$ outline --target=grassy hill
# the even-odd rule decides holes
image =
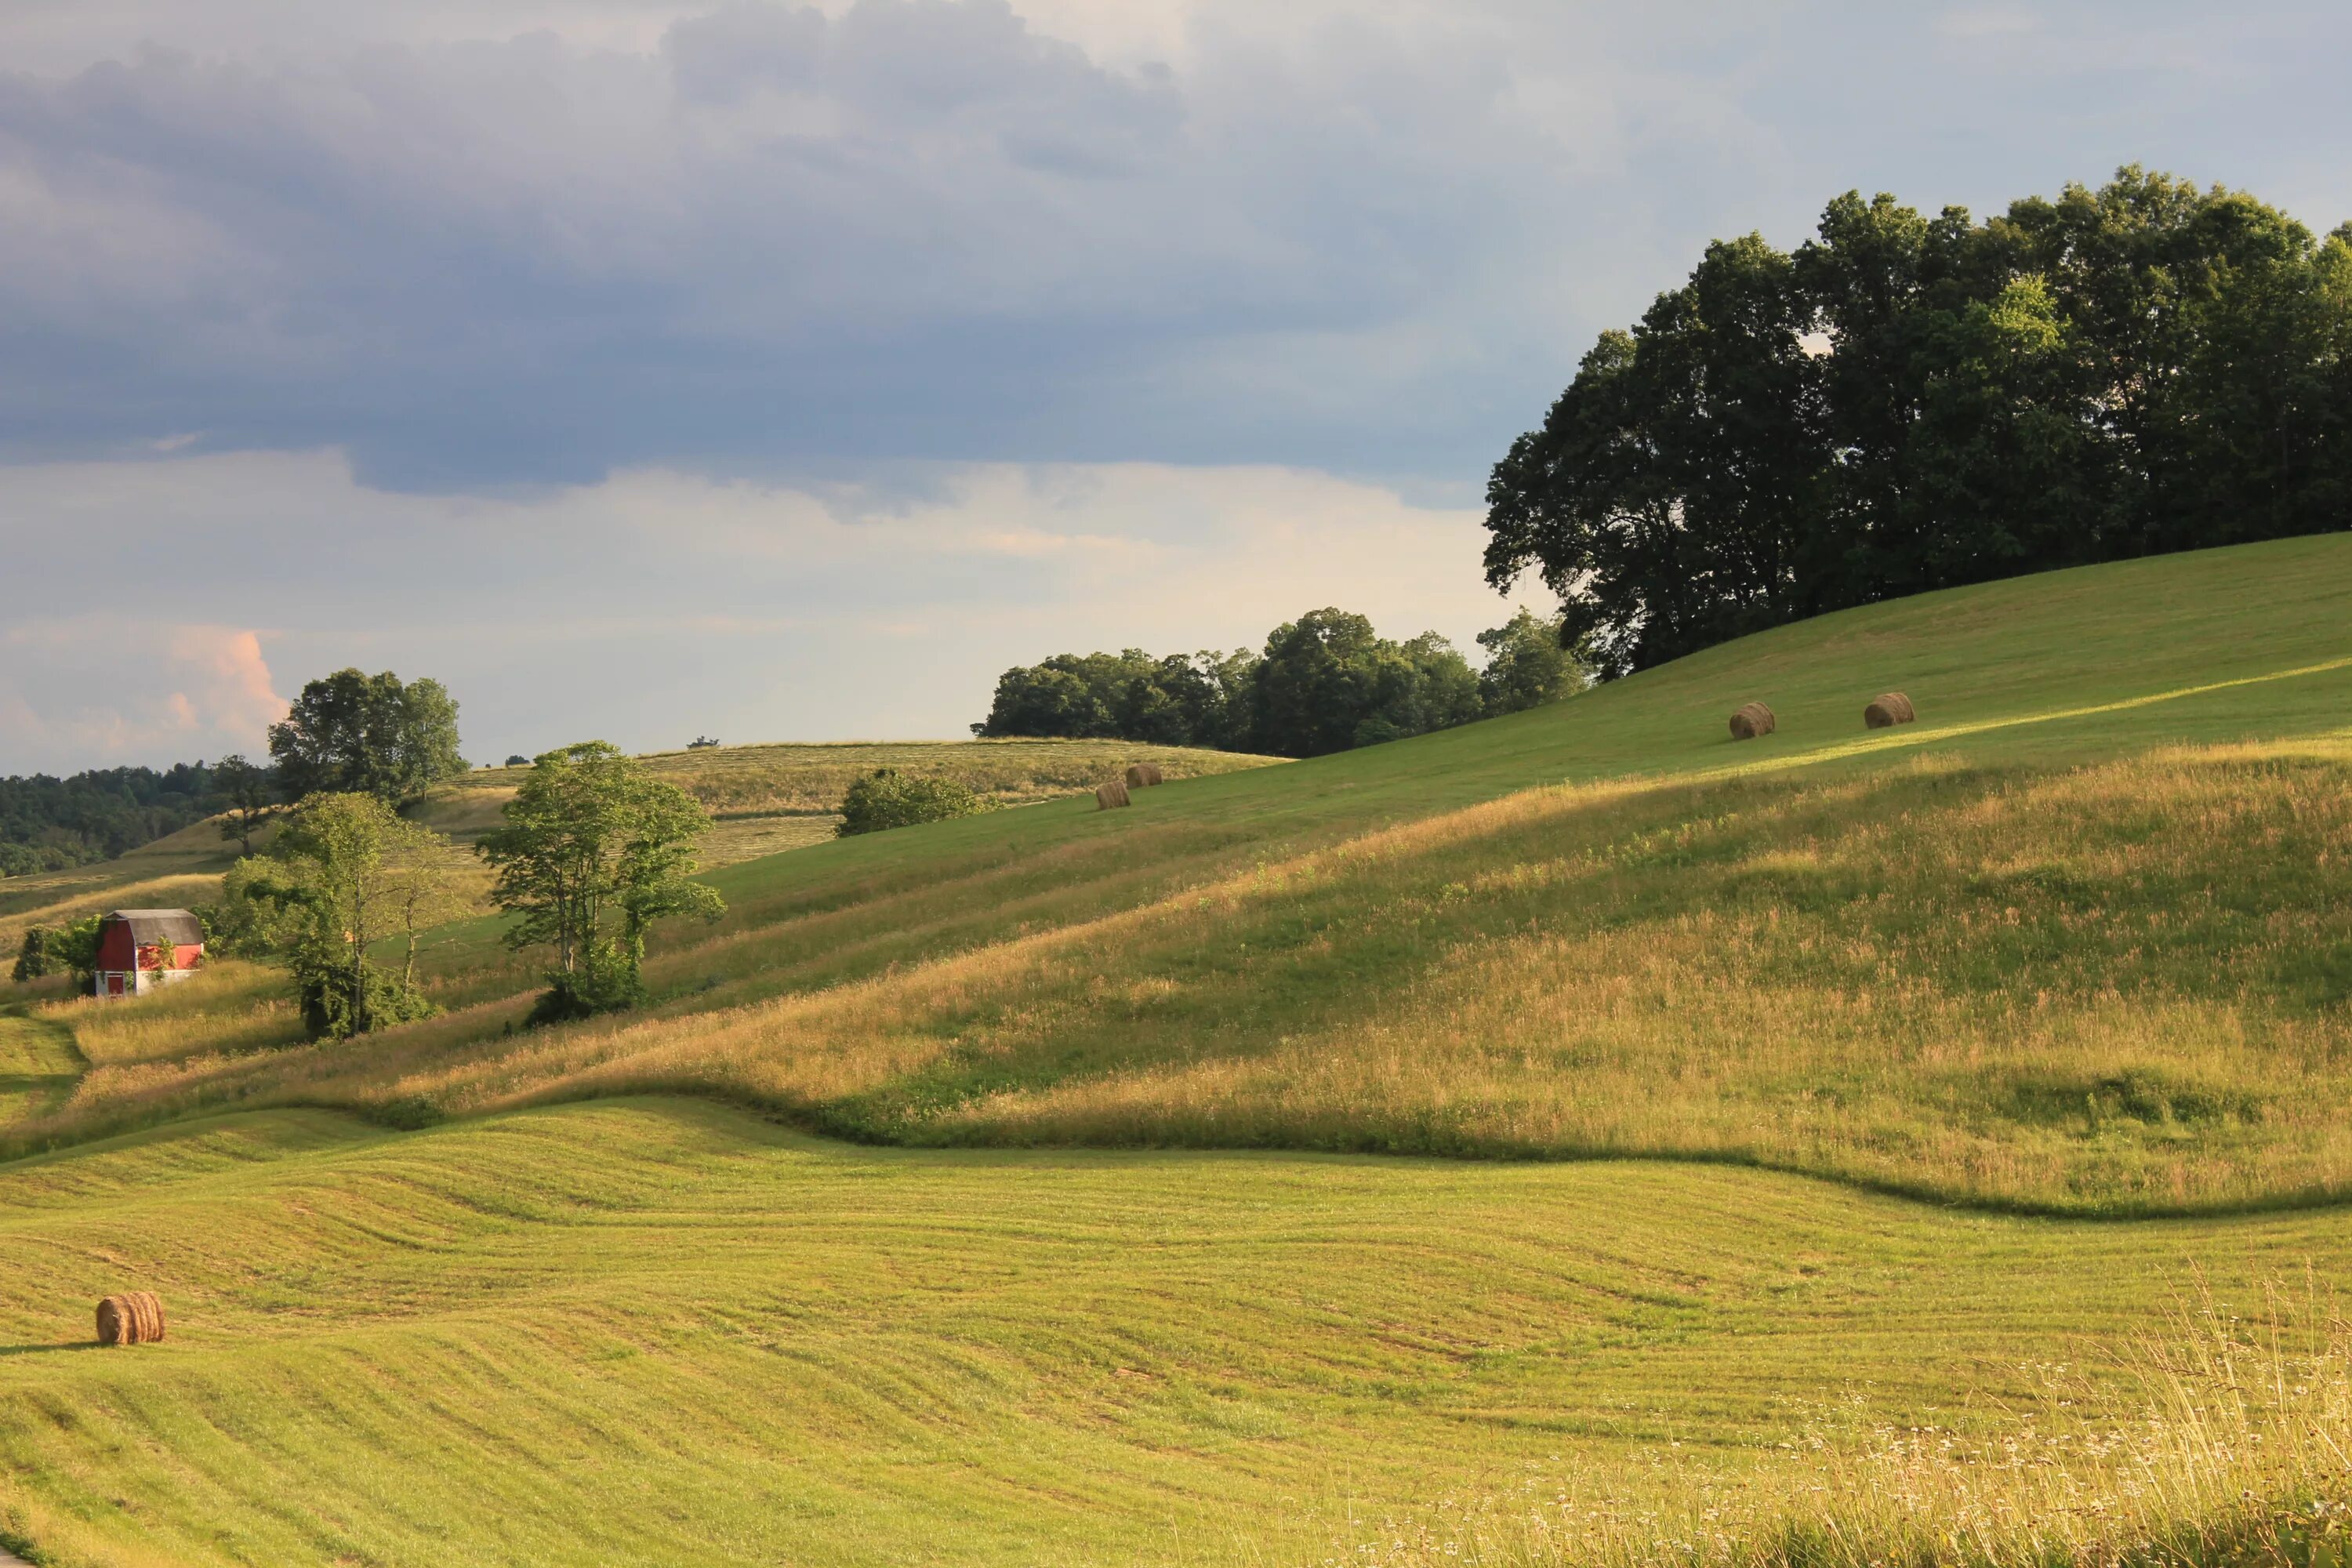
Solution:
[[[536,974],[497,946],[491,923],[455,929],[433,956],[448,1016],[369,1042],[257,1057],[207,1054],[201,1016],[184,1024],[191,1061],[100,1068],[64,1112],[15,1129],[19,1148],[205,1105],[326,1102],[459,1114],[593,1092],[713,1091],[831,1132],[896,1142],[1235,1145],[1524,1155],[1671,1154],[1740,1160],[1943,1197],[2063,1212],[2190,1212],[2336,1195],[2352,1176],[2352,940],[2341,878],[2352,853],[2352,645],[2344,625],[2352,547],[2334,537],[2140,563],[1945,593],[1782,628],[1531,713],[1334,758],[1171,784],[1121,813],[1071,800],[796,851],[714,872],[731,910],[720,925],[672,931],[648,967],[661,1001],[649,1013],[509,1039]],[[1865,732],[1862,705],[1892,686],[1916,698],[1918,724]],[[1735,743],[1723,718],[1750,696],[1780,710],[1777,735]],[[225,986],[224,1028],[247,1027],[247,1000]]]
[[[667,934],[648,964],[656,1003],[632,1017],[516,1034],[535,976],[479,921],[449,930],[432,955],[446,1016],[349,1046],[270,1048],[271,978],[236,967],[136,1005],[20,1007],[19,1023],[71,1029],[88,1067],[62,1100],[55,1056],[0,1138],[39,1157],[0,1169],[5,1252],[0,1522],[63,1561],[1387,1562],[1736,1559],[1834,1520],[1837,1563],[1973,1542],[1992,1561],[2223,1535],[2329,1474],[2310,1433],[2352,1410],[2324,1289],[2266,1349],[2241,1343],[2267,1289],[2339,1274],[2352,1240],[2352,539],[2334,537],[2130,563],[1939,594],[1779,629],[1531,713],[1351,754],[1170,784],[1119,813],[1062,800],[724,866],[725,921]],[[160,1288],[184,1325],[152,1353],[67,1349],[100,1289]],[[1865,733],[1862,705],[1891,687],[1916,700],[1918,724]],[[1773,703],[1779,733],[1735,744],[1723,721],[1750,697]],[[1349,1159],[1347,1151],[1511,1157],[1513,1163]]]
[[[1141,745],[1116,741],[991,740],[971,742],[788,743],[747,745],[654,753],[642,758],[650,773],[688,792],[710,813],[718,825],[704,844],[704,863],[720,867],[830,838],[840,819],[839,805],[852,782],[884,766],[915,776],[953,778],[997,807],[1084,794],[1138,761],[1155,762],[1170,778],[1202,776],[1264,765],[1274,759],[1193,748]],[[413,815],[465,845],[499,824],[500,808],[514,795],[524,768],[483,769],[440,788]]]
[[[1990,1220],[1720,1166],[1458,1163],[1240,1154],[926,1152],[820,1144],[719,1106],[677,1100],[555,1108],[401,1135],[313,1111],[237,1116],[16,1166],[0,1200],[0,1523],[59,1563],[789,1564],[1434,1562],[1465,1536],[1575,1548],[1774,1521],[1840,1481],[1918,1496],[1914,1525],[1951,1527],[2075,1486],[2056,1540],[2164,1523],[2176,1508],[2294,1473],[2284,1445],[2221,1466],[2181,1463],[2197,1440],[2239,1438],[2212,1402],[2144,1425],[2145,1373],[2098,1356],[2165,1315],[2196,1258],[2222,1311],[2259,1313],[2264,1280],[2352,1265],[2352,1233],[2336,1215],[2294,1215],[2213,1228]],[[175,1320],[162,1346],[88,1349],[89,1303],[134,1279],[160,1288]],[[2321,1420],[2346,1413],[2343,1367],[2282,1357]],[[1870,1445],[1885,1422],[1931,1429],[1928,1457]],[[2242,1345],[2241,1383],[2260,1410],[2268,1364]]]
[[[643,759],[654,774],[689,791],[713,815],[717,825],[700,847],[704,866],[721,867],[830,839],[839,820],[838,805],[853,779],[883,766],[917,775],[953,777],[998,807],[1085,793],[1136,761],[1153,761],[1172,779],[1261,767],[1276,759],[1204,750],[1096,741],[978,741],[974,742],[765,744],[656,753]],[[198,823],[106,863],[0,880],[0,946],[12,955],[26,926],[59,924],[117,907],[179,907],[217,898],[220,875],[232,864],[237,848],[221,838],[217,819]],[[436,788],[409,814],[466,848],[497,823],[524,769],[482,769]]]

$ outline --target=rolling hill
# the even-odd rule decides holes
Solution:
[[[2266,1293],[2340,1272],[2352,1242],[2352,539],[2332,536],[2051,574],[1852,611],[1734,643],[1537,711],[1333,758],[1173,783],[1119,813],[1060,800],[721,867],[728,918],[656,944],[654,1006],[626,1018],[516,1033],[535,978],[481,921],[449,929],[430,957],[446,1016],[350,1045],[268,1047],[269,977],[233,967],[152,1004],[19,1007],[21,1023],[84,1031],[87,1072],[29,1096],[7,1128],[0,1229],[16,1267],[1,1289],[0,1523],[60,1562],[1423,1562],[1757,1557],[1833,1525],[1824,1563],[1906,1550],[1995,1561],[2185,1542],[2226,1557],[2253,1512],[2310,1502],[2306,1415],[2352,1385],[2317,1296],[2270,1346],[2277,1398],[2212,1380]],[[182,1314],[167,1345],[105,1355],[69,1348],[100,1290],[158,1288]],[[1862,704],[1889,688],[1916,699],[1917,724],[1864,732]],[[1778,710],[1776,735],[1734,743],[1723,720],[1751,697]],[[2215,1437],[2225,1420],[2268,1422],[2269,1447]]]

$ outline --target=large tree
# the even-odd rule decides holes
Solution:
[[[335,1038],[429,1015],[434,1009],[415,984],[418,932],[463,910],[454,886],[446,839],[400,816],[378,796],[345,791],[309,796],[292,814],[266,857],[240,861],[226,884],[223,931],[232,947],[255,956],[279,956],[289,965],[306,1021],[316,1033]],[[404,958],[397,977],[378,966],[373,949],[394,937],[404,938]]]
[[[237,842],[244,856],[253,855],[253,836],[279,805],[275,778],[268,770],[256,766],[237,752],[223,757],[213,768],[213,784],[224,809],[220,826],[222,838]]]
[[[643,995],[640,972],[647,931],[659,920],[687,913],[715,921],[726,907],[716,890],[693,880],[697,843],[710,823],[702,807],[681,789],[648,775],[635,760],[604,742],[587,742],[539,755],[504,812],[505,826],[484,836],[477,850],[497,870],[492,900],[514,916],[505,939],[516,950],[546,945],[555,952],[550,991],[535,1015],[544,1021],[634,1005]]]
[[[425,678],[404,683],[390,670],[371,676],[349,668],[306,684],[285,721],[269,727],[268,745],[284,793],[294,799],[316,793],[366,793],[397,805],[418,797],[434,784],[468,771],[458,748],[457,705],[439,682]]]
[[[1490,479],[1486,572],[1499,589],[1533,566],[1565,600],[1564,638],[1591,647],[1601,674],[1617,676],[1763,626],[1896,595],[2061,565],[2352,526],[2352,225],[2324,241],[2260,201],[2128,167],[2105,187],[2021,201],[1981,225],[1954,207],[1930,219],[1885,195],[1832,201],[1815,237],[1785,258],[1757,237],[1710,246],[1685,284],[1662,295],[1632,331],[1604,332],[1542,425],[1515,442]]]

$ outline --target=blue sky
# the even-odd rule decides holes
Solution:
[[[714,731],[729,739],[947,735],[980,713],[998,669],[1066,647],[1234,646],[1326,602],[1364,610],[1393,636],[1434,627],[1462,642],[1510,610],[1479,579],[1477,504],[1486,468],[1557,393],[1597,331],[1630,320],[1715,237],[1757,229],[1788,246],[1846,188],[1984,210],[2135,161],[2250,189],[2324,230],[2352,215],[2352,108],[2335,76],[2352,42],[2341,6],[1402,4],[857,0],[818,7],[582,0],[314,4],[307,0],[13,0],[0,18],[0,773],[248,751],[301,679],[347,663],[440,676],[464,703],[468,752],[490,758],[592,734],[646,748]]]

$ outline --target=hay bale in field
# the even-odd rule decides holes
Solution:
[[[1771,733],[1777,729],[1777,721],[1771,708],[1760,701],[1749,701],[1735,711],[1729,721],[1730,731],[1735,740],[1746,740]]]
[[[1124,782],[1114,780],[1099,785],[1096,792],[1098,810],[1127,806],[1131,804],[1129,793]]]
[[[1162,771],[1157,764],[1146,762],[1132,764],[1126,769],[1125,783],[1129,790],[1159,785],[1164,782]]]
[[[1914,706],[1906,695],[1901,692],[1886,692],[1874,699],[1864,709],[1865,726],[1873,730],[1913,721],[1916,716]]]
[[[96,1314],[97,1337],[101,1346],[158,1342],[165,1338],[166,1326],[163,1306],[154,1292],[140,1290],[107,1297],[98,1304]]]

